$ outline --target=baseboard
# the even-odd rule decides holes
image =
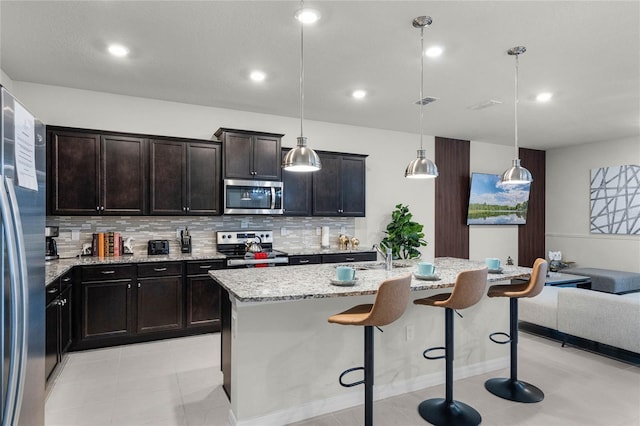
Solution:
[[[241,420],[236,419],[235,414],[229,409],[229,425],[234,426],[252,426],[258,424],[262,426],[278,426],[307,419],[360,405],[363,403],[363,388],[355,388],[333,397],[321,400],[312,401],[289,409],[275,411],[265,415]],[[374,385],[374,400],[379,400],[435,386],[444,383],[444,371],[382,385]],[[509,366],[509,357],[503,357],[485,362],[454,368],[454,381],[501,369]]]

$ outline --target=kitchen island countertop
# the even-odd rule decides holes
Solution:
[[[386,278],[417,272],[417,261],[407,261],[408,267],[397,267],[389,272],[384,270],[381,263],[375,262],[348,263],[357,270],[356,274],[357,280],[354,286],[337,286],[330,283],[336,274],[335,268],[341,264],[328,264],[293,266],[285,268],[253,268],[209,271],[209,275],[217,281],[239,302],[259,302],[297,300],[316,298],[369,295],[375,294],[380,283]],[[436,258],[436,280],[420,280],[413,276],[411,290],[416,291],[453,287],[458,272],[467,269],[480,268],[484,266],[484,262],[453,258]],[[527,277],[532,269],[521,267],[504,265],[500,274],[488,274],[488,282],[501,281],[516,278]]]

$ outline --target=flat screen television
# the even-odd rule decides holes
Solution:
[[[526,224],[530,187],[530,183],[513,185],[500,185],[500,175],[477,173],[473,172],[471,179],[469,205],[467,215],[467,225],[503,225]]]

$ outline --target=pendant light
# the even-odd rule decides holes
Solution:
[[[424,27],[428,26],[433,22],[430,16],[421,16],[414,19],[412,22],[413,27],[420,28],[421,40],[421,48],[420,52],[421,60],[421,71],[420,94],[419,102],[420,108],[420,148],[417,152],[417,158],[409,163],[405,171],[405,178],[420,179],[434,178],[438,176],[438,170],[436,165],[430,160],[426,158],[426,151],[423,147],[423,107],[424,103],[423,98],[424,68]]]
[[[300,69],[300,137],[297,138],[297,146],[286,153],[281,166],[287,171],[302,172],[313,172],[321,169],[321,162],[319,157],[316,152],[307,146],[307,139],[303,133],[304,101],[304,21],[298,17],[300,22],[301,34]],[[301,0],[301,8],[297,15],[303,14],[304,0]]]
[[[505,171],[501,176],[500,183],[509,185],[518,184],[524,184],[532,182],[533,180],[531,173],[525,168],[521,166],[520,162],[518,144],[518,75],[519,55],[524,53],[526,51],[526,47],[522,46],[517,46],[506,51],[510,55],[515,56],[515,100],[514,105],[515,127],[515,157],[510,168]]]

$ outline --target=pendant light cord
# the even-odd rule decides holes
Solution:
[[[421,70],[420,93],[420,97],[419,101],[420,109],[420,149],[423,150],[423,135],[424,131],[423,126],[423,96],[424,74],[424,36],[423,38],[424,30],[424,25],[421,28],[421,48],[420,52],[421,60]]]
[[[515,57],[516,62],[515,71],[515,99],[514,106],[515,128],[515,158],[517,159],[519,158],[518,141],[518,105],[519,101],[518,90],[518,76],[519,58],[519,54],[516,54]]]
[[[300,137],[303,137],[303,133],[304,101],[304,24],[301,19],[300,23],[301,35],[300,62]],[[301,11],[304,7],[304,0],[301,0],[300,4],[301,6]]]

